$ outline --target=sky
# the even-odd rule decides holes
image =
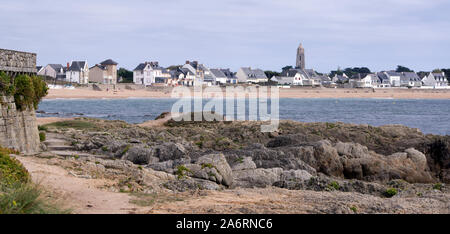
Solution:
[[[132,70],[140,63],[146,61],[158,61],[163,66],[184,64],[186,60],[196,60],[211,68],[230,68],[235,71],[244,66],[276,71],[287,65],[295,66],[296,50],[301,42],[306,52],[306,66],[323,73],[340,68],[365,66],[373,71],[390,70],[401,64],[417,71],[450,68],[450,1],[446,0],[241,0],[144,0],[70,0],[0,0],[0,48],[36,52],[38,66],[53,63],[65,64],[72,60],[87,60],[90,67],[109,58],[118,62],[119,66]]]

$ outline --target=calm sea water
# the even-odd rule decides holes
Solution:
[[[443,135],[450,135],[450,100],[420,100],[410,99],[406,100],[388,99],[301,99],[281,98],[280,103],[280,119],[288,119],[306,122],[341,122],[372,125],[377,126],[389,124],[401,124],[410,127],[419,128],[422,132]],[[114,120],[123,120],[130,123],[139,123],[154,119],[160,114],[171,110],[172,106],[177,100],[173,99],[148,99],[65,99],[43,100],[39,106],[39,110],[46,113],[37,113],[38,117],[47,117],[51,116],[64,117],[84,116]]]

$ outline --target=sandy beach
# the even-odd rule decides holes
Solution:
[[[362,89],[318,88],[310,88],[297,87],[293,88],[281,88],[279,94],[280,98],[381,98],[404,99],[450,99],[450,89],[444,90],[432,89],[428,90],[422,89],[404,89],[400,88],[382,89]],[[132,90],[121,86],[115,91],[111,90],[96,91],[91,88],[87,87],[72,89],[50,89],[48,94],[44,99],[73,98],[83,99],[120,98],[171,98],[172,87],[146,88],[148,89],[140,88]]]

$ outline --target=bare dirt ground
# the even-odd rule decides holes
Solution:
[[[129,213],[152,213],[156,214],[169,213],[291,213],[299,214],[308,213],[331,213],[335,214],[374,213],[450,213],[450,198],[448,194],[437,191],[432,191],[421,197],[415,196],[400,196],[392,198],[383,198],[365,194],[337,192],[294,191],[278,188],[242,189],[242,188],[218,191],[201,191],[178,193],[138,194],[122,193],[115,191],[109,191],[108,187],[115,181],[103,179],[82,178],[76,177],[68,170],[59,165],[49,165],[49,159],[30,156],[29,157],[17,156],[31,174],[34,181],[38,183],[48,191],[52,199],[66,208],[72,209],[73,213],[91,214],[100,213],[120,214]]]
[[[93,214],[98,213],[122,214],[139,212],[139,207],[130,203],[130,196],[125,193],[110,192],[99,188],[108,185],[111,181],[99,179],[86,179],[74,177],[66,170],[61,167],[54,165],[48,165],[47,160],[34,157],[29,157],[17,156],[16,158],[20,161],[30,173],[34,182],[39,184],[47,190],[58,204],[63,204],[64,208],[71,209],[73,213]]]

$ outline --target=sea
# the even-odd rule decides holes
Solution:
[[[446,99],[441,100],[429,99],[338,99],[332,98],[318,99],[279,98],[279,119],[293,120],[304,122],[339,122],[359,124],[367,124],[375,126],[398,124],[420,129],[424,134],[450,135],[450,100]],[[154,119],[162,113],[171,111],[173,105],[180,100],[165,98],[129,98],[125,99],[46,99],[40,103],[37,113],[37,117],[88,117],[112,120],[121,120],[131,123],[140,123]],[[249,101],[246,99],[246,118],[254,119],[249,114]],[[268,112],[271,112],[271,101],[259,104],[268,106]],[[222,113],[226,113],[226,106],[224,102]],[[202,100],[203,107],[210,100]],[[191,102],[193,108],[195,103]]]

